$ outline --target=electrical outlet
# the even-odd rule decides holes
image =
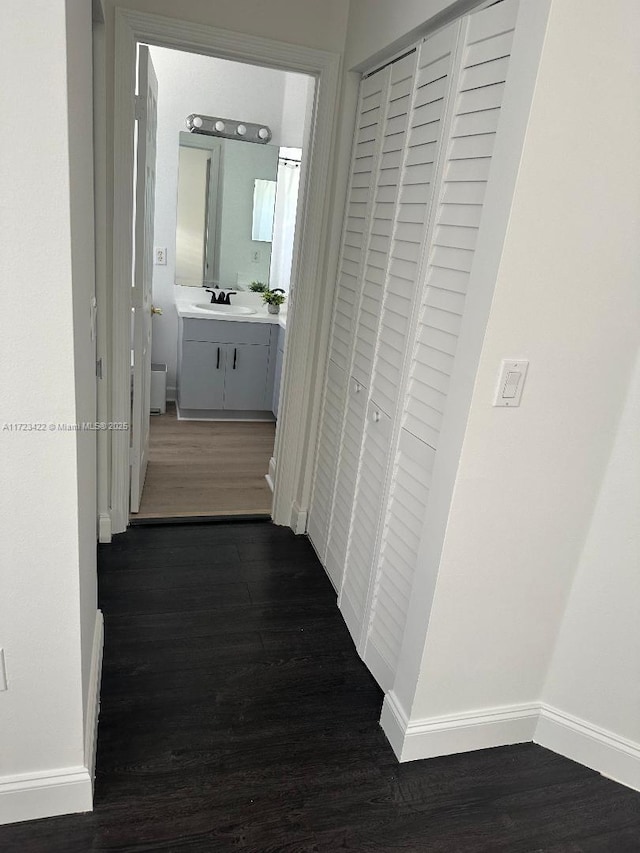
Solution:
[[[260,261],[260,252],[259,250],[255,250],[252,254],[252,262],[255,263],[259,263]]]
[[[0,691],[6,691],[8,688],[5,660],[4,649],[0,648]]]
[[[167,251],[166,247],[155,247],[154,252],[154,261],[155,265],[167,265]]]

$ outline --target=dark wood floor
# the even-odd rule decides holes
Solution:
[[[0,827],[1,853],[85,853],[95,851],[249,851],[256,853],[336,853],[343,850],[365,853],[543,851],[550,853],[622,853],[640,850],[640,795],[537,746],[523,745],[398,765],[378,724],[382,695],[356,654],[336,607],[334,593],[306,540],[267,523],[136,528],[100,551],[100,602],[105,614],[106,638],[94,813]]]

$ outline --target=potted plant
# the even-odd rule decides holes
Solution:
[[[264,293],[268,289],[266,284],[260,281],[252,281],[249,287],[249,291],[257,293]]]
[[[267,306],[267,309],[270,314],[278,314],[280,311],[280,306],[286,301],[286,296],[283,292],[275,290],[267,290],[262,293],[262,298]]]

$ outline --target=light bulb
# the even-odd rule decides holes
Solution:
[[[238,135],[243,136],[246,134],[247,130],[246,126],[240,123],[237,127],[237,131]]]
[[[219,132],[223,132],[225,129],[225,125],[223,121],[219,120],[215,122],[215,130]]]
[[[258,135],[260,139],[264,139],[268,138],[269,134],[268,130],[265,128],[260,128],[259,132],[258,130]]]
[[[194,127],[201,128],[203,124],[203,120],[199,116],[195,116],[192,120],[192,123]]]

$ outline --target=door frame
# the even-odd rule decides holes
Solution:
[[[111,423],[130,423],[130,340],[134,150],[136,49],[139,42],[282,70],[308,74],[315,78],[315,102],[305,141],[306,163],[302,176],[292,274],[296,293],[289,308],[287,347],[282,383],[280,410],[274,453],[276,464],[272,513],[274,523],[289,526],[297,533],[305,532],[314,457],[308,450],[315,447],[329,317],[325,295],[328,275],[322,249],[327,244],[331,226],[327,175],[331,173],[335,137],[341,66],[341,55],[143,12],[119,8],[115,9],[113,237],[113,270],[109,375],[111,382]],[[111,433],[110,495],[110,534],[125,531],[129,516],[129,432],[115,429]]]

